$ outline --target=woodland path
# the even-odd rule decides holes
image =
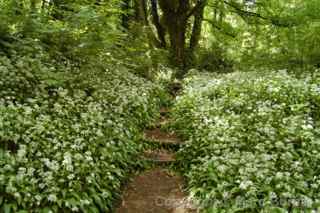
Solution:
[[[176,174],[169,169],[171,165],[175,162],[175,153],[183,143],[181,139],[173,132],[164,131],[162,127],[170,122],[170,118],[168,116],[170,112],[170,108],[162,108],[160,111],[161,116],[159,120],[152,129],[146,129],[144,133],[145,142],[153,144],[149,150],[145,151],[144,156],[145,160],[152,162],[155,166],[150,169],[145,171],[131,180],[125,188],[122,197],[122,201],[119,206],[115,211],[117,213],[193,213],[197,212],[189,207],[186,201],[187,196],[183,189],[184,182],[182,177]]]

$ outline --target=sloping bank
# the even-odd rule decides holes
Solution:
[[[0,212],[110,212],[112,202],[118,194],[120,186],[130,172],[139,166],[139,145],[137,141],[140,137],[142,127],[151,120],[158,110],[159,98],[162,92],[159,87],[124,70],[112,70],[93,66],[86,71],[80,71],[76,73],[53,71],[35,60],[30,67],[30,59],[16,58],[14,62],[3,56],[0,60],[0,79],[1,83],[0,118]]]
[[[178,132],[188,140],[185,147],[178,154],[181,170],[187,179],[190,192],[196,203],[206,212],[299,212],[309,210],[319,211],[320,198],[319,192],[320,182],[320,128],[319,124],[320,112],[320,93],[319,78],[315,76],[310,76],[304,79],[297,79],[283,72],[269,72],[269,74],[255,73],[236,73],[218,76],[212,76],[208,74],[190,76],[185,80],[183,93],[177,100],[174,111],[175,123]]]

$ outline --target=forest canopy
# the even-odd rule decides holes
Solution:
[[[152,66],[164,58],[166,53],[171,65],[179,68],[182,75],[190,68],[210,69],[222,67],[229,70],[236,65],[247,66],[255,64],[293,66],[301,66],[318,65],[319,57],[319,17],[320,12],[319,1],[315,0],[304,1],[296,0],[285,1],[279,0],[237,0],[149,0],[77,1],[53,1],[27,0],[23,1],[9,0],[2,0],[1,5],[1,47],[4,52],[10,51],[7,47],[22,41],[35,42],[43,47],[48,48],[54,57],[60,56],[80,63],[85,61],[84,57],[89,54],[101,56],[107,47],[109,52],[115,51],[117,56],[121,55],[121,50],[132,53],[136,60],[127,63],[132,65],[146,56],[150,58]]]

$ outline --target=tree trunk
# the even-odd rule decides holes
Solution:
[[[163,26],[161,25],[159,16],[158,11],[158,5],[157,0],[151,0],[151,8],[152,18],[153,24],[154,24],[157,31],[158,38],[160,46],[161,47],[165,48],[167,45],[166,46],[166,41],[165,36],[166,32]]]
[[[173,57],[174,62],[178,67],[183,69],[184,68],[186,63],[185,52],[185,41],[186,27],[186,23],[182,22],[184,23],[178,24],[181,23],[177,19],[175,24],[172,24],[171,29],[169,29],[169,34],[171,46]]]
[[[195,13],[194,17],[194,21],[191,38],[190,41],[190,52],[191,56],[192,56],[195,49],[198,46],[201,34],[203,18],[204,14],[205,3],[202,3],[200,7]],[[199,0],[198,3],[201,1],[202,0]]]
[[[189,11],[190,6],[189,1],[183,0],[160,0],[159,3],[161,8],[163,12],[163,20],[165,25],[168,30],[170,40],[172,59],[174,64],[182,70],[184,70],[186,64],[185,49],[186,32],[188,21],[187,15]]]
[[[143,26],[147,26],[148,24],[147,11],[147,7],[146,0],[136,0],[134,1],[135,5],[134,4],[135,12],[135,20],[140,23],[142,23]]]

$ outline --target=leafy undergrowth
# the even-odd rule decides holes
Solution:
[[[259,211],[276,212],[315,210],[320,206],[320,139],[319,135],[320,97],[319,77],[313,76],[303,79],[297,79],[284,72],[272,72],[268,74],[256,73],[243,73],[238,72],[219,76],[204,75],[194,75],[186,79],[183,94],[178,98],[174,109],[175,127],[188,141],[186,145],[177,155],[182,167],[182,172],[187,178],[191,194],[205,212],[255,212]]]
[[[122,182],[129,173],[141,165],[138,159],[140,147],[139,142],[142,127],[152,120],[157,111],[162,92],[159,87],[128,72],[114,67],[99,67],[99,64],[94,64],[81,71],[76,69],[62,71],[51,66],[47,66],[40,60],[27,57],[15,56],[11,59],[4,56],[0,58],[0,166],[0,212],[62,212],[109,212]]]

